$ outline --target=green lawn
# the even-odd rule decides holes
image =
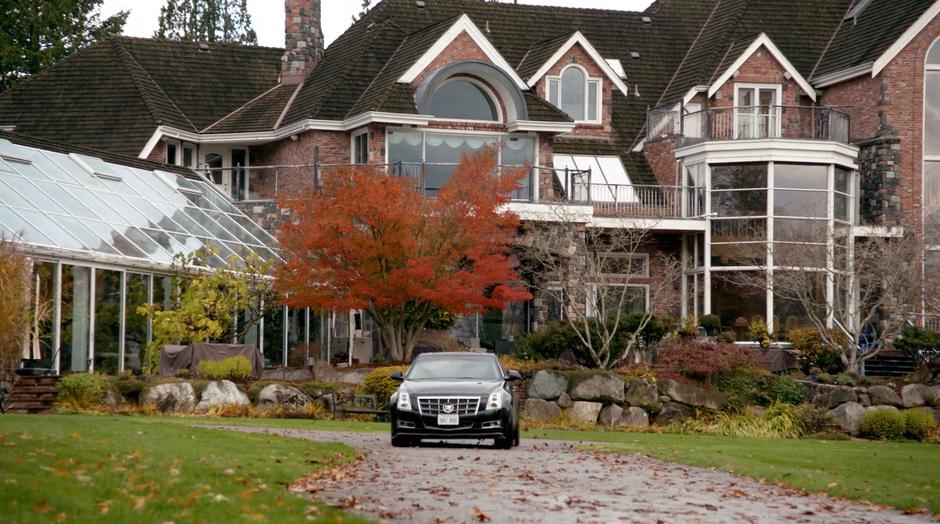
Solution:
[[[365,522],[291,494],[286,488],[287,484],[322,467],[344,463],[356,454],[349,447],[331,443],[318,443],[282,437],[236,433],[189,427],[190,420],[102,415],[0,415],[0,522],[246,522],[297,522],[310,517],[319,522]]]
[[[556,431],[529,431],[526,437],[569,440],[598,443],[595,447],[607,451],[646,455],[665,461],[715,468],[741,475],[842,498],[865,500],[902,509],[926,509],[940,515],[940,445],[934,444],[801,439],[797,440],[778,440],[688,435],[636,433]]]

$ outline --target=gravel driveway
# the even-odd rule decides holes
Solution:
[[[426,445],[416,448],[392,448],[387,434],[252,428],[225,428],[242,431],[259,432],[316,440],[343,442],[361,451],[365,458],[345,468],[323,472],[295,484],[294,489],[316,499],[378,521],[429,523],[458,522],[588,523],[633,522],[920,522],[931,520],[926,515],[909,515],[860,503],[827,498],[770,485],[715,470],[666,463],[643,456],[581,451],[574,443],[523,439],[521,446],[508,451],[491,449],[487,446],[444,444]]]

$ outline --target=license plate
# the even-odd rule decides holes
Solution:
[[[438,426],[454,426],[459,425],[459,415],[454,414],[452,415],[446,415],[442,414],[438,415],[437,422]]]

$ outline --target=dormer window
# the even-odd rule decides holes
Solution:
[[[585,69],[578,65],[571,64],[562,71],[560,76],[547,76],[547,85],[548,101],[565,112],[577,122],[582,123],[600,123],[601,107],[601,98],[600,94],[601,84],[601,78],[591,78]]]
[[[476,80],[464,77],[459,77],[448,80],[433,93],[430,104],[430,113],[438,118],[447,119],[496,122],[500,121],[500,112],[494,96],[488,87]]]

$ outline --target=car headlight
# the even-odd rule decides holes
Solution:
[[[398,394],[397,409],[401,411],[411,411],[412,409],[410,398],[409,394],[405,392],[400,391]]]
[[[504,393],[502,389],[497,389],[490,394],[486,406],[486,410],[500,409],[501,407],[503,396]]]

